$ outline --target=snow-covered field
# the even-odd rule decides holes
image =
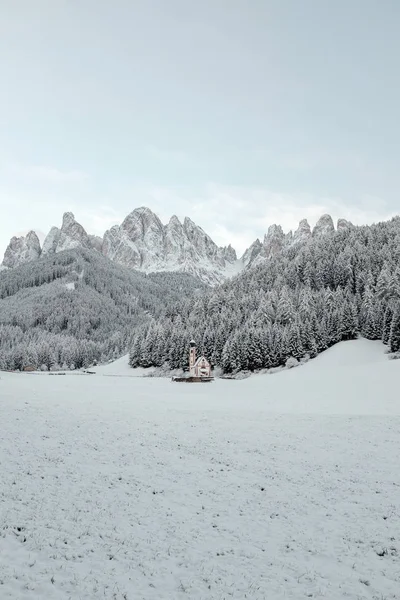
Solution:
[[[340,344],[304,366],[289,371],[237,381],[220,381],[199,385],[177,384],[165,379],[124,377],[124,363],[98,368],[96,375],[68,376],[0,373],[0,599],[66,599],[193,600],[314,598],[384,600],[400,598],[400,361],[388,361],[380,344],[361,340]]]

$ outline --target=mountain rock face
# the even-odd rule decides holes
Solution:
[[[312,232],[312,237],[317,237],[331,233],[335,231],[334,225],[332,217],[328,214],[324,214],[317,222]]]
[[[258,238],[253,243],[245,252],[241,258],[241,261],[244,267],[245,268],[253,264],[257,258],[260,254],[264,246]]]
[[[263,246],[264,246],[263,252],[264,258],[269,258],[273,256],[282,250],[284,246],[285,242],[285,235],[280,225],[272,224],[268,229],[268,231],[264,238]]]
[[[42,252],[43,254],[54,253],[56,252],[60,237],[61,234],[60,229],[54,226],[47,235],[43,243]]]
[[[241,259],[243,267],[255,266],[270,258],[284,249],[289,244],[287,240],[291,238],[291,231],[289,237],[285,235],[281,226],[274,224],[269,226],[267,234],[265,234],[263,244],[257,239],[245,252]]]
[[[262,244],[258,239],[246,251],[241,259],[244,268],[255,266],[268,259],[285,249],[295,245],[305,243],[313,237],[317,237],[331,233],[335,231],[333,221],[330,215],[323,215],[318,221],[312,232],[307,219],[301,220],[297,229],[294,233],[290,232],[285,235],[281,226],[275,224],[270,226]],[[338,220],[344,223],[348,222],[344,220]],[[344,224],[340,226],[344,229]]]
[[[34,231],[30,231],[26,236],[12,238],[7,248],[4,256],[3,265],[4,267],[11,268],[18,266],[21,264],[35,260],[39,257],[41,253],[40,242],[37,235]]]
[[[300,221],[298,228],[293,234],[292,243],[295,244],[307,241],[311,236],[311,229],[307,219],[304,219]]]
[[[76,222],[73,213],[68,212],[63,215],[63,220],[61,229],[54,227],[51,229],[43,244],[43,254],[60,252],[61,251],[76,248],[91,248],[92,246],[88,235],[85,230],[80,224]]]
[[[144,206],[133,211],[128,215],[120,226],[114,226],[104,234],[102,251],[103,255],[122,265],[148,272],[161,271],[182,271],[191,273],[198,276],[204,281],[211,284],[219,283],[227,277],[226,271],[237,261],[236,254],[232,247],[222,248],[218,247],[204,231],[187,217],[182,222],[175,216],[171,217],[169,223],[164,226],[158,217],[149,209]]]
[[[337,222],[337,231],[344,230],[346,230],[350,228],[353,228],[354,226],[351,222],[346,220],[346,219],[339,218]]]
[[[281,226],[274,224],[270,226],[262,242],[258,239],[248,248],[239,261],[232,246],[218,247],[204,231],[186,216],[182,223],[175,214],[165,226],[156,214],[146,207],[141,207],[132,211],[120,225],[116,225],[106,231],[103,237],[89,235],[70,212],[64,213],[61,228],[52,227],[45,239],[41,250],[38,236],[32,231],[25,237],[13,237],[5,253],[2,268],[12,268],[24,263],[35,260],[42,255],[51,254],[76,248],[90,249],[95,250],[114,262],[127,267],[148,273],[166,271],[188,272],[198,277],[207,284],[215,285],[244,269],[255,266],[270,258],[283,250],[298,244],[307,243],[310,238],[329,234],[335,231],[333,221],[330,215],[324,215],[320,218],[312,231],[307,220],[303,218],[296,231],[285,234]],[[337,230],[344,230],[354,226],[344,219],[338,219]]]
[[[237,260],[237,256],[236,252],[230,243],[228,246],[221,249],[221,253],[222,259],[232,263],[236,261]]]

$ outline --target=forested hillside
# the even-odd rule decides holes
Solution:
[[[130,364],[134,367],[166,364],[172,368],[186,367],[188,339],[195,338],[200,350],[212,361],[213,366],[221,366],[225,372],[274,367],[284,364],[291,357],[298,359],[308,355],[312,357],[338,342],[356,337],[359,333],[369,339],[383,339],[393,352],[400,350],[400,217],[389,222],[337,231],[320,238],[312,238],[302,245],[287,249],[256,268],[247,271],[221,286],[199,296],[195,301],[183,299],[173,315],[166,313],[143,324],[137,332],[130,354]]]
[[[135,328],[163,315],[172,315],[177,302],[183,297],[191,298],[206,286],[188,274],[171,273],[147,274],[136,272],[113,263],[94,251],[80,249],[61,252],[0,273],[0,369],[19,369],[30,365],[35,367],[54,368],[58,366],[77,368],[119,356],[130,347],[134,338]]]

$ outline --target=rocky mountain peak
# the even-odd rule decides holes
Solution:
[[[185,245],[185,236],[182,223],[180,221],[177,216],[173,215],[165,227],[165,239],[166,253],[173,256],[175,252],[179,251],[180,253]]]
[[[341,218],[339,218],[337,222],[337,230],[345,230],[354,227],[353,224],[349,221],[345,219]]]
[[[168,224],[167,224],[166,228],[177,228],[181,229],[182,228],[182,224],[179,219],[176,215],[173,215],[170,219]]]
[[[147,243],[150,239],[146,239],[150,236],[151,241],[155,243],[157,247],[160,246],[160,242],[162,241],[164,230],[162,223],[156,214],[146,207],[140,207],[133,210],[124,220],[121,226],[122,230],[125,231],[131,241],[148,244]]]
[[[244,253],[240,259],[244,267],[246,267],[253,263],[256,258],[260,253],[262,251],[263,245],[259,239],[257,238],[251,245]]]
[[[115,226],[104,234],[102,250],[103,254],[112,260],[121,264],[148,272],[155,271],[186,271],[196,275],[210,283],[216,283],[226,279],[224,273],[229,264],[236,261],[236,254],[232,247],[224,248],[219,248],[203,230],[187,216],[182,223],[175,214],[170,219],[168,223],[164,226],[156,214],[146,207],[141,207],[134,210],[126,217],[121,226]]]
[[[304,241],[308,239],[311,235],[311,229],[307,219],[302,219],[299,223],[299,225],[296,231],[294,232],[293,237],[293,243],[296,243]]]
[[[278,252],[281,251],[284,245],[285,235],[281,226],[274,224],[268,227],[268,231],[264,238],[264,242],[263,244],[264,248],[263,253],[265,258],[269,258],[274,255]]]
[[[63,215],[62,221],[62,225],[61,230],[65,231],[74,226],[75,222],[75,217],[73,213],[71,212],[65,212]]]
[[[21,264],[35,260],[40,257],[41,251],[40,242],[37,234],[33,231],[29,231],[27,235],[18,237],[14,236],[11,240],[5,252],[3,263],[2,263],[4,267],[11,268],[18,266]]]
[[[210,255],[218,250],[218,247],[204,231],[201,227],[197,226],[189,217],[185,217],[183,224],[183,229],[187,237],[198,251],[202,252],[209,256]]]
[[[335,230],[333,221],[332,217],[328,214],[323,214],[317,222],[312,232],[313,237],[317,237],[323,235],[334,232]]]
[[[56,252],[61,233],[61,230],[57,227],[53,226],[50,230],[45,239],[43,243],[42,253],[45,254],[50,253],[54,253]]]
[[[264,241],[270,239],[278,237],[282,237],[283,239],[284,235],[285,235],[281,226],[276,224],[273,224],[268,227],[268,230],[266,236],[265,234]]]
[[[61,229],[56,227],[52,227],[43,244],[43,254],[54,253],[69,249],[81,247],[86,248],[91,248],[92,246],[88,235],[83,227],[76,221],[73,212],[66,212],[63,216]]]
[[[237,254],[234,248],[233,248],[230,243],[229,245],[223,248],[222,251],[223,258],[228,262],[230,263],[234,263],[237,259]]]

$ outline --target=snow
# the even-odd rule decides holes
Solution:
[[[226,265],[224,271],[226,278],[231,278],[237,275],[243,270],[244,266],[244,264],[241,259],[238,259],[231,263],[227,262],[226,261]]]
[[[246,386],[246,394],[257,394],[263,384],[265,391],[265,408],[274,412],[371,415],[400,414],[400,399],[396,391],[400,380],[400,361],[389,361],[383,346],[380,342],[373,342],[363,339],[353,341],[343,342],[334,346],[306,364],[290,370],[284,370],[269,376],[268,385],[265,381],[265,375],[257,375],[237,383]]]
[[[154,371],[154,368],[137,368],[133,369],[129,366],[128,362],[129,358],[129,354],[128,354],[108,364],[95,367],[89,369],[99,375],[107,376],[124,377],[142,377],[147,375]]]
[[[267,599],[399,599],[400,582],[399,559],[400,550],[398,457],[400,452],[400,400],[397,393],[400,370],[400,361],[388,361],[380,344],[363,340],[340,344],[306,365],[272,375],[256,376],[240,381],[217,380],[211,384],[185,385],[158,378],[126,378],[128,357],[96,369],[97,375],[59,376],[1,373],[0,384],[1,435],[0,440],[0,599],[98,599]]]

